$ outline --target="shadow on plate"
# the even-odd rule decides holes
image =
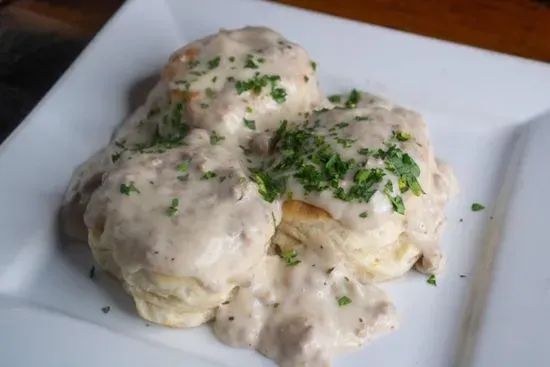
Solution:
[[[78,193],[69,201],[61,203],[57,217],[57,231],[59,238],[59,255],[76,273],[88,278],[96,286],[107,293],[113,305],[124,312],[137,317],[134,304],[132,300],[115,277],[101,270],[94,260],[87,242],[87,229],[84,223],[83,218],[87,203],[81,204],[82,195]],[[158,74],[142,78],[132,86],[128,92],[128,116],[144,103],[150,91],[158,81]],[[96,172],[81,186],[84,192],[90,194],[101,185],[101,179],[103,172]]]

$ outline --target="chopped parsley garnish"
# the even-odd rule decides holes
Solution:
[[[140,193],[139,189],[136,188],[133,181],[130,181],[129,184],[124,184],[124,183],[120,185],[120,193],[124,194],[125,195],[130,196],[130,193],[133,192]]]
[[[250,55],[251,54],[247,55],[247,59],[244,67],[247,68],[253,69],[257,69],[260,67],[254,62],[253,57],[254,56]]]
[[[395,132],[394,130],[393,134],[395,138],[396,139],[401,142],[409,141],[412,137],[413,136],[409,133],[404,132],[400,131]]]
[[[371,118],[367,116],[357,116],[353,119],[355,119],[355,121],[367,121]]]
[[[226,180],[227,177],[226,176],[222,176],[220,177],[219,178],[219,182],[222,183]]]
[[[310,61],[310,64],[314,72],[315,71],[317,70],[317,63],[314,61]]]
[[[342,147],[346,148],[350,148],[355,141],[354,139],[350,139],[338,138],[336,140],[338,144],[342,145]]]
[[[166,214],[171,217],[178,213],[179,199],[177,198],[173,198],[171,202],[171,204],[166,210]]]
[[[264,162],[258,167],[251,167],[252,178],[258,185],[259,192],[266,201],[271,202],[282,196],[287,196],[287,183],[289,179],[301,185],[305,195],[327,191],[335,198],[348,202],[367,203],[377,191],[383,192],[391,203],[395,212],[405,214],[405,206],[400,193],[410,190],[415,196],[423,193],[418,180],[420,169],[411,157],[397,146],[388,143],[385,149],[374,149],[362,148],[358,149],[359,159],[344,159],[335,146],[329,143],[330,137],[335,131],[325,135],[320,134],[306,123],[288,130],[288,121],[283,121],[276,133],[276,149],[278,153],[276,157]],[[365,166],[371,157],[382,160],[385,164],[385,168],[370,168]],[[356,140],[337,138],[333,139],[344,148],[350,148]],[[394,175],[399,185],[399,192],[395,193],[393,181],[387,175]],[[340,123],[328,130],[346,127],[348,123]],[[345,182],[348,177],[352,177],[352,182]],[[361,213],[361,218],[367,214]]]
[[[217,57],[208,61],[207,64],[209,69],[211,70],[218,67],[220,62],[220,56]]]
[[[213,145],[217,145],[220,141],[225,140],[225,137],[217,134],[215,130],[211,132],[210,139],[210,144]]]
[[[235,86],[236,90],[239,95],[247,91],[251,91],[256,94],[261,94],[262,88],[266,87],[269,83],[268,76],[258,77],[256,76],[252,78],[245,81],[236,81]]]
[[[294,249],[287,249],[283,251],[280,251],[279,256],[284,260],[288,267],[289,266],[295,266],[302,262],[301,261],[297,259],[297,251]]]
[[[276,102],[280,104],[285,102],[287,94],[286,90],[283,88],[272,88],[271,95],[271,96]]]
[[[393,184],[391,180],[388,180],[385,185],[384,188],[384,192],[386,195],[388,199],[392,204],[394,211],[395,211],[400,214],[404,215],[405,213],[405,209],[401,196],[397,195],[398,196],[394,196],[393,189]]]
[[[433,275],[433,274],[429,276],[426,281],[427,283],[433,286],[437,286],[437,281],[435,275]]]
[[[368,213],[365,211],[361,213],[360,212],[359,217],[363,218],[367,218],[368,217]]]
[[[485,208],[486,207],[479,203],[473,203],[471,206],[471,210],[475,212],[484,210]]]
[[[281,78],[277,75],[267,75],[259,76],[259,72],[257,75],[245,81],[236,81],[235,86],[236,90],[239,95],[245,92],[250,91],[255,94],[260,94],[263,88],[269,85],[271,86],[271,96],[277,103],[281,103],[285,102],[287,93],[285,89],[277,87],[277,83]]]
[[[243,119],[243,122],[245,126],[249,129],[254,130],[256,130],[255,120],[251,120]]]
[[[215,83],[217,81],[218,77],[216,76],[215,75],[212,79],[212,83]]]
[[[189,167],[189,163],[187,162],[184,162],[180,163],[177,167],[178,171],[183,172],[187,172],[187,171]]]
[[[329,101],[333,103],[337,103],[341,102],[341,96],[339,95],[332,95],[328,97]]]
[[[206,109],[210,106],[209,105],[205,103],[201,103],[200,106],[202,109]]]
[[[125,144],[126,144],[126,140],[123,140],[119,141],[115,141],[114,145],[115,144],[118,147],[122,149],[126,149]]]
[[[209,180],[209,179],[217,177],[217,174],[215,172],[211,171],[206,171],[201,178],[201,180]]]
[[[355,89],[353,89],[350,93],[346,102],[345,105],[346,108],[355,108],[359,102],[361,97],[360,93]]]
[[[253,111],[253,109],[251,107],[247,106],[245,110],[247,113],[252,113]]]
[[[273,202],[281,194],[285,191],[284,188],[286,188],[286,181],[284,178],[281,180],[277,180],[264,172],[258,172],[251,177],[258,186],[258,191],[263,198],[269,202]]]
[[[343,307],[352,303],[352,301],[349,297],[345,296],[341,296],[337,301],[339,307]]]
[[[119,160],[120,156],[121,156],[122,152],[115,152],[115,153],[111,155],[111,159],[113,163],[114,163]]]
[[[197,60],[193,60],[189,61],[188,65],[189,69],[192,69],[198,66],[201,63]]]
[[[208,87],[209,88],[206,88],[205,92],[208,97],[211,98],[215,97],[216,94],[214,90],[213,89]]]

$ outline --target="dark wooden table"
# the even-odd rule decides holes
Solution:
[[[301,7],[397,29],[535,59],[550,62],[550,0],[275,0],[281,3]],[[92,37],[121,4],[124,0],[14,0],[4,10],[14,22],[23,23],[32,27],[46,29],[76,36]]]

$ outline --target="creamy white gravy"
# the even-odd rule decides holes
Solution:
[[[215,317],[214,333],[228,345],[254,348],[283,366],[328,366],[332,354],[355,348],[397,326],[395,311],[384,292],[373,285],[360,283],[346,259],[356,253],[325,245],[322,238],[310,238],[282,248],[270,242],[282,218],[281,205],[289,196],[326,210],[342,228],[346,237],[359,239],[352,244],[357,251],[372,245],[392,254],[399,251],[399,239],[406,237],[424,255],[417,267],[431,273],[440,269],[441,257],[437,242],[445,221],[443,210],[456,185],[450,167],[435,160],[426,125],[417,114],[370,95],[360,93],[349,107],[314,113],[315,108],[332,107],[317,86],[316,65],[302,48],[267,28],[250,27],[232,31],[225,31],[190,44],[173,54],[163,71],[162,78],[144,103],[116,132],[110,144],[76,170],[65,198],[65,207],[86,210],[84,218],[93,255],[101,266],[118,277],[133,297],[141,317],[167,326],[184,327],[199,325]],[[287,188],[277,195],[257,176],[266,172],[284,156],[280,143],[282,125],[290,132],[305,129],[322,138],[341,160],[354,160],[360,169],[384,171],[383,185],[392,182],[391,197],[400,197],[405,210],[401,215],[381,186],[364,202],[337,199],[331,190],[308,192],[289,170]],[[420,170],[417,180],[423,191],[421,195],[399,191],[399,176],[388,168],[384,159],[358,153],[362,147],[374,151],[387,148],[389,140],[415,161]],[[344,192],[354,185],[355,173],[350,171],[337,182]],[[409,140],[391,140],[396,132],[410,134]],[[74,218],[75,211],[65,211]],[[411,267],[408,263],[400,274]]]
[[[359,283],[342,264],[336,253],[323,247],[298,245],[294,248],[295,254],[291,261],[300,261],[297,265],[288,265],[287,261],[276,255],[267,256],[258,266],[251,284],[239,290],[235,298],[225,302],[219,307],[214,324],[215,334],[224,342],[232,346],[254,348],[283,367],[302,366],[318,367],[330,365],[330,359],[333,354],[362,347],[366,342],[393,329],[398,325],[394,308],[383,291],[374,286]]]

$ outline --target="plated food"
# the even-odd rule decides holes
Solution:
[[[140,317],[170,327],[194,327],[213,320],[213,330],[220,340],[232,346],[254,348],[281,366],[329,366],[331,355],[359,347],[398,326],[395,308],[377,283],[400,276],[413,268],[431,275],[441,271],[444,261],[438,242],[445,223],[444,206],[458,190],[451,167],[435,158],[427,126],[420,115],[373,95],[355,90],[328,99],[318,87],[317,66],[304,49],[268,28],[248,27],[219,33],[194,42],[173,53],[162,72],[161,78],[145,102],[115,133],[111,142],[75,171],[65,199],[66,208],[82,208],[88,242],[95,259],[103,269],[118,278],[134,300]]]

